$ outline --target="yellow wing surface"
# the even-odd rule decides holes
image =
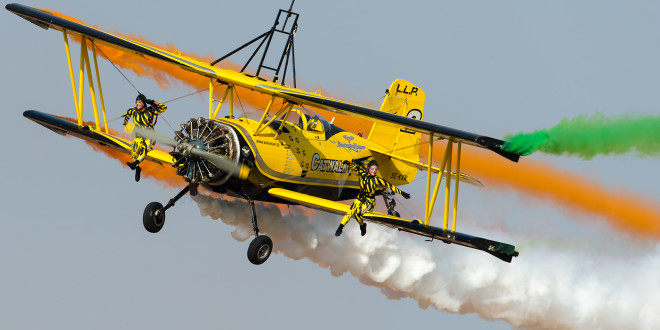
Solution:
[[[131,154],[132,142],[97,130],[91,126],[80,126],[63,118],[33,110],[28,110],[23,113],[25,117],[61,135],[69,135],[107,147],[127,154]],[[162,164],[170,164],[174,163],[174,158],[168,153],[158,150],[151,150],[147,152],[145,159],[154,162]]]
[[[432,226],[425,225],[419,220],[409,220],[376,212],[368,212],[363,214],[366,221],[372,222],[432,239],[440,240],[446,243],[450,243],[457,244],[486,252],[504,261],[509,262],[519,254],[512,245],[483,238],[469,235]],[[279,199],[332,213],[342,215],[349,211],[350,206],[345,204],[281,188],[273,188],[268,190],[268,194]]]
[[[41,27],[55,29],[76,36],[84,36],[91,39],[96,43],[130,53],[138,54],[171,63],[185,69],[230,85],[239,86],[284,99],[293,103],[368,118],[376,121],[380,121],[412,131],[431,135],[435,138],[441,138],[489,149],[513,161],[518,161],[520,155],[502,150],[503,141],[489,137],[390,113],[368,108],[306,91],[281,85],[244,73],[219,68],[192,58],[173,53],[126,38],[122,37],[54,15],[38,9],[18,4],[7,4],[6,9]]]

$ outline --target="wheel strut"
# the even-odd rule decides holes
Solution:
[[[256,265],[259,265],[265,262],[269,257],[273,249],[273,244],[271,239],[265,235],[259,235],[259,232],[254,202],[245,191],[243,186],[242,193],[243,197],[249,202],[250,206],[252,225],[253,223],[253,230],[255,234],[255,238],[251,242],[247,252],[247,256],[250,262]]]
[[[255,209],[254,202],[245,191],[243,186],[242,193],[243,197],[249,202],[250,206],[251,215],[251,219],[253,226],[253,230],[255,234],[255,238],[259,236],[259,231],[257,221],[256,213]]]
[[[251,218],[253,226],[253,230],[255,234],[255,237],[259,236],[259,231],[257,221],[255,208],[253,200],[246,196],[246,199],[247,197],[250,204],[251,216]]]
[[[163,210],[163,212],[170,208],[170,207],[174,206],[175,203],[187,193],[190,191],[190,185],[188,185],[177,194],[174,198],[170,199],[168,203],[166,205]]]

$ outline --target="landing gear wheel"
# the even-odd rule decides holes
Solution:
[[[143,215],[143,222],[144,228],[148,231],[152,233],[156,233],[160,231],[164,225],[165,219],[165,211],[162,204],[158,202],[150,202],[145,208]]]
[[[269,257],[272,251],[273,244],[271,239],[265,235],[260,235],[255,238],[250,244],[247,252],[247,256],[250,262],[256,265],[259,265],[265,262]]]

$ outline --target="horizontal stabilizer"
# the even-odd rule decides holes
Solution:
[[[389,153],[371,148],[370,149],[372,152],[384,155],[384,156],[389,157],[413,166],[419,170],[428,171],[428,164],[425,164],[418,161],[408,159]],[[482,183],[477,179],[465,173],[461,173],[458,177],[461,182],[465,182],[472,185],[480,187],[484,187],[483,183]],[[431,172],[436,174],[440,172],[440,168],[433,166],[431,168]],[[452,180],[456,180],[457,175],[455,172],[451,172]],[[449,174],[447,170],[443,171],[443,176],[446,178]]]

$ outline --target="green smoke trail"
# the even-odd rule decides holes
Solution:
[[[574,155],[586,159],[590,159],[599,154],[621,154],[635,151],[642,156],[655,156],[660,155],[660,116],[653,116],[625,115],[618,117],[607,117],[599,113],[591,117],[583,114],[572,119],[564,119],[557,125],[551,128],[527,133],[520,133],[516,135],[509,135],[505,137],[506,142],[502,149],[524,155],[528,155],[535,151],[559,155],[564,154]]]

